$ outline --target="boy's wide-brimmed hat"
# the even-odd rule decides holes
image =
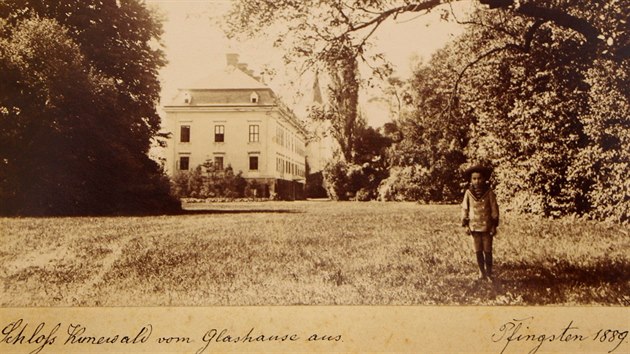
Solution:
[[[465,169],[464,173],[464,177],[467,181],[470,180],[472,173],[479,173],[483,175],[485,179],[489,179],[493,171],[491,167],[486,166],[478,164],[475,164]]]

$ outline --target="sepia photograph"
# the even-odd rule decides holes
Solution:
[[[260,312],[270,307],[312,311],[353,307],[417,311],[468,310],[533,307],[538,311],[590,307],[628,315],[630,292],[630,46],[627,0],[584,1],[580,0],[283,0],[96,0],[90,1],[4,0],[0,8],[0,307],[17,313],[31,309],[108,311],[113,308],[153,308],[157,314],[174,307],[193,317],[195,309]],[[548,342],[586,340],[587,336],[571,338],[572,322],[562,323],[558,337],[516,337],[529,318],[509,317],[492,335],[494,343],[508,337],[503,354],[512,341],[531,341]],[[16,317],[2,322],[0,342],[12,349],[50,327]],[[602,352],[628,350],[627,327],[589,334],[591,341],[613,343]],[[245,341],[257,331],[237,335],[214,327],[191,352],[209,352],[209,342]],[[85,332],[79,325],[59,325],[67,338]],[[152,325],[136,330],[138,343],[152,335]],[[263,340],[290,342],[292,334],[275,334]],[[313,335],[316,340],[339,341],[342,335]],[[44,339],[40,351],[51,352],[54,340]],[[38,327],[29,339],[18,334]]]

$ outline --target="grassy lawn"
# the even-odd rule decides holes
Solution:
[[[193,204],[186,215],[144,217],[0,218],[0,281],[2,285],[1,306],[57,306],[240,305],[345,304],[418,305],[441,304],[487,305],[588,304],[619,305],[630,295],[630,236],[628,227],[584,221],[552,220],[505,214],[495,244],[495,267],[498,278],[494,283],[476,281],[476,266],[470,240],[458,225],[459,210],[457,206],[434,206],[405,203],[302,201],[245,203]]]

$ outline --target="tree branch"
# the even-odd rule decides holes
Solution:
[[[512,7],[514,12],[523,15],[543,20],[552,22],[558,26],[570,29],[582,34],[588,42],[597,42],[600,31],[586,20],[572,15],[564,11],[542,7],[531,3],[520,4],[513,0],[479,0],[480,4],[488,5],[491,9],[496,8],[508,8]]]
[[[536,20],[527,30],[523,36],[523,44],[521,45],[510,43],[500,47],[494,48],[488,51],[467,64],[458,74],[446,109],[450,112],[454,100],[456,96],[461,81],[466,71],[478,63],[485,58],[505,50],[517,50],[526,53],[530,52],[531,48],[531,44],[533,40],[535,32],[547,21],[543,20]]]
[[[349,32],[355,32],[362,29],[370,26],[384,21],[391,16],[395,16],[400,13],[409,12],[418,12],[422,11],[429,10],[443,3],[443,0],[428,0],[418,3],[410,4],[390,9],[382,12],[377,16],[366,22],[364,22],[356,26],[350,25],[350,29]]]
[[[495,31],[506,34],[511,37],[516,39],[517,36],[504,28],[500,26],[495,26],[487,24],[482,20],[478,22],[474,20],[463,21],[458,18],[455,12],[451,2],[449,2],[450,11],[457,24],[466,25],[472,25],[477,26]]]
[[[506,45],[499,47],[494,48],[484,53],[471,62],[470,62],[459,72],[452,90],[450,99],[446,108],[450,113],[454,99],[457,94],[458,89],[461,81],[466,71],[484,59],[492,55],[502,51],[513,49],[517,49],[522,50],[521,46],[513,44],[506,44]]]
[[[543,20],[536,20],[527,30],[523,36],[524,41],[522,45],[514,44],[507,44],[501,47],[493,48],[475,59],[474,61],[470,62],[459,72],[452,91],[448,106],[448,110],[450,111],[454,98],[457,93],[459,85],[466,71],[478,63],[485,58],[502,51],[511,49],[527,53],[531,50],[531,43],[533,40],[535,32],[547,21]]]

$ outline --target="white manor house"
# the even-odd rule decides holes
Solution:
[[[238,54],[227,54],[227,66],[184,88],[180,88],[174,99],[164,107],[166,123],[172,134],[167,151],[166,170],[172,176],[179,171],[192,169],[208,160],[212,161],[215,169],[222,169],[230,164],[235,173],[241,171],[246,180],[255,180],[262,188],[260,197],[268,197],[273,194],[282,199],[303,199],[306,174],[306,139],[307,133],[294,114],[281,103],[271,89],[254,76],[245,63],[239,63]]]

